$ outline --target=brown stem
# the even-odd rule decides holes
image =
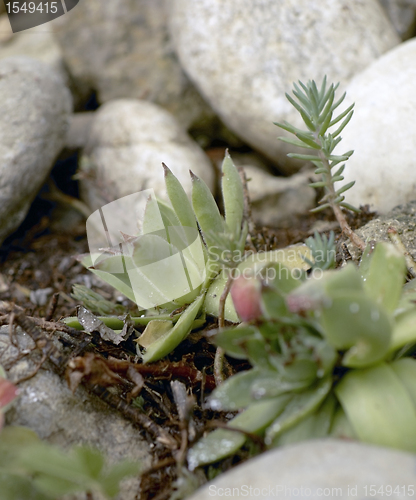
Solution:
[[[233,274],[234,274],[232,270],[230,270],[226,284],[220,298],[219,303],[219,310],[218,319],[219,327],[222,328],[225,326],[225,320],[224,316],[225,312],[225,306],[226,300],[230,291],[233,279]]]
[[[342,231],[350,240],[354,245],[362,251],[364,251],[366,245],[364,241],[352,230],[345,217],[339,205],[334,202],[337,196],[335,191],[334,184],[332,180],[332,175],[329,162],[322,150],[319,150],[319,157],[322,161],[323,165],[327,171],[328,179],[326,187],[329,191],[328,202],[338,222]]]
[[[219,303],[219,308],[218,321],[220,329],[224,328],[225,324],[225,320],[224,316],[225,312],[225,303],[231,288],[232,283],[233,279],[233,270],[230,270],[228,278],[224,289],[221,295]],[[217,347],[217,348],[214,360],[214,376],[217,386],[221,384],[224,380],[223,372],[223,368],[225,352],[221,347]]]

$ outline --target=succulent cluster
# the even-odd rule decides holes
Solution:
[[[286,123],[276,124],[297,137],[282,140],[310,150],[310,154],[290,156],[314,163],[321,180],[311,185],[326,190],[319,209],[331,207],[343,232],[364,252],[359,266],[352,262],[335,271],[335,237],[316,234],[303,244],[263,253],[246,252],[247,226],[243,185],[238,170],[227,153],[222,166],[222,189],[225,217],[221,215],[213,197],[205,183],[192,174],[192,203],[176,178],[165,166],[165,179],[169,203],[149,198],[140,235],[124,235],[123,252],[111,249],[99,257],[89,255],[82,260],[84,265],[136,303],[140,311],[138,316],[128,318],[128,323],[147,327],[137,341],[143,362],[155,361],[167,355],[194,329],[203,325],[206,315],[218,316],[220,328],[214,338],[219,352],[250,361],[251,369],[234,375],[216,388],[209,398],[211,409],[222,411],[242,411],[227,424],[230,429],[217,429],[197,442],[187,455],[190,469],[217,461],[236,452],[254,435],[261,436],[268,447],[325,435],[348,437],[416,452],[416,361],[410,357],[416,343],[416,278],[405,285],[406,259],[396,245],[382,242],[367,247],[349,226],[341,209],[355,210],[344,201],[344,194],[354,183],[335,189],[334,184],[341,180],[345,161],[353,154],[333,155],[341,139],[340,134],[351,118],[353,105],[334,117],[333,113],[344,100],[345,94],[336,102],[334,84],[327,87],[326,78],[319,89],[313,81],[295,86],[294,99],[287,95],[307,126],[306,132]],[[177,256],[186,268],[190,289],[178,294],[174,269],[159,269],[159,276],[145,273],[150,256],[159,261]],[[127,319],[114,316],[117,311],[83,288],[74,292],[104,317],[100,318],[106,325],[118,331],[125,328]],[[138,293],[129,273],[134,268],[142,280]],[[239,325],[224,329],[224,318]],[[67,324],[80,327],[78,319],[68,318]],[[162,215],[163,228],[156,224],[158,212]],[[120,258],[124,271],[120,273]]]
[[[243,254],[248,230],[247,221],[243,223],[244,207],[243,185],[238,171],[227,152],[222,167],[222,189],[225,217],[222,217],[212,194],[204,182],[192,173],[192,204],[189,200],[181,184],[169,169],[164,165],[166,188],[169,202],[148,198],[139,235],[123,235],[124,241],[121,251],[117,248],[106,249],[98,256],[89,254],[82,257],[81,262],[94,273],[136,303],[140,311],[137,316],[129,319],[135,324],[146,324],[146,329],[138,340],[138,351],[143,357],[144,362],[154,361],[168,355],[188,334],[192,328],[203,323],[205,297],[210,286],[221,269],[235,269]],[[84,288],[78,287],[73,292],[91,309],[103,314],[100,319],[108,326],[123,325],[116,319],[105,315],[106,311],[111,311],[110,304],[98,298]],[[221,293],[216,298],[211,292],[209,306],[219,314]],[[182,282],[178,273],[185,270],[188,287],[180,293],[178,284]],[[79,320],[67,317],[66,322],[72,326],[79,326]],[[160,214],[164,228],[160,229]],[[148,265],[157,262],[157,267]],[[232,314],[231,308],[226,314]]]
[[[121,251],[117,248],[104,249],[98,256],[88,254],[80,257],[82,264],[95,274],[136,303],[139,309],[137,316],[128,317],[128,321],[135,326],[144,325],[145,329],[137,340],[138,351],[144,362],[156,361],[170,353],[194,328],[201,327],[207,314],[228,320],[236,323],[240,321],[230,297],[223,291],[228,291],[233,280],[239,276],[251,272],[258,273],[271,262],[281,262],[291,267],[308,267],[303,258],[312,255],[307,245],[297,245],[283,249],[260,254],[244,251],[248,230],[244,215],[244,191],[240,175],[227,152],[222,165],[222,192],[225,217],[221,215],[214,198],[206,184],[192,173],[192,203],[188,198],[181,184],[168,168],[164,166],[166,189],[170,203],[151,198],[147,202],[140,235],[122,235],[125,241]],[[74,296],[83,302],[86,307],[102,315],[97,319],[120,334],[127,321],[120,316],[122,308],[115,306],[85,287],[75,286]],[[191,285],[184,295],[178,297],[178,269],[185,267],[187,274],[186,278]],[[69,326],[81,328],[83,319],[80,310],[77,318],[71,317],[64,319]],[[147,264],[158,262],[156,272],[149,272]],[[159,212],[164,225],[161,231]]]
[[[406,272],[404,257],[391,243],[377,243],[374,251],[366,250],[358,268],[353,262],[338,270],[315,268],[315,274],[300,273],[297,277],[281,264],[274,264],[274,279],[265,280],[245,279],[245,293],[250,299],[250,321],[218,332],[213,341],[231,357],[247,359],[254,368],[230,377],[210,395],[209,402],[212,409],[226,411],[245,410],[227,424],[234,430],[218,429],[199,441],[189,452],[188,460],[191,467],[214,462],[237,452],[252,433],[264,436],[266,445],[271,447],[308,438],[330,435],[356,438],[371,443],[416,451],[416,360],[402,356],[416,341],[416,280],[412,280],[403,288]],[[234,295],[236,309],[244,316],[245,299],[243,283],[234,283],[240,292]],[[332,263],[329,255],[327,264]]]

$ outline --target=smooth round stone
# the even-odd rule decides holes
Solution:
[[[243,464],[220,476],[200,489],[187,500],[210,500],[214,498],[246,498],[262,500],[312,498],[316,500],[339,499],[345,500],[353,498],[361,499],[370,498],[396,500],[415,497],[416,491],[416,456],[412,454],[350,441],[327,439],[325,440],[313,440],[269,451]]]
[[[324,75],[328,75],[329,82],[345,84],[385,52],[399,43],[399,39],[378,0],[349,0],[322,0],[318,2],[307,0],[263,0],[254,2],[250,0],[172,0],[171,32],[182,66],[209,103],[229,128],[253,147],[277,162],[280,170],[290,173],[300,165],[285,156],[294,148],[276,139],[284,133],[272,123],[286,120],[298,126],[303,126],[298,113],[285,98],[285,92],[291,92],[293,81],[314,79],[320,83]]]
[[[386,213],[395,206],[416,199],[416,165],[415,161],[416,115],[416,93],[415,89],[416,73],[416,38],[402,44],[383,56],[363,72],[352,80],[347,89],[346,106],[355,101],[355,112],[350,122],[342,133],[343,139],[335,151],[337,155],[350,150],[354,150],[352,157],[347,161],[344,173],[345,183],[355,180],[356,184],[344,194],[347,202],[357,206],[366,204],[381,213]]]
[[[164,107],[174,114],[185,129],[190,125],[210,118],[213,114],[186,76],[177,58],[171,41],[167,24],[170,0],[125,0],[107,1],[103,8],[103,0],[88,0],[79,2],[77,6],[69,12],[53,21],[50,25],[54,30],[54,35],[61,49],[66,66],[77,87],[96,91],[98,100],[102,103],[121,98],[132,98],[148,100]]]
[[[70,94],[59,74],[47,65],[39,61],[24,57],[14,57],[0,60],[0,243],[20,225],[28,211],[30,205],[49,173],[57,156],[64,145],[72,103]]]
[[[190,195],[191,185],[190,170],[205,181],[212,190],[214,185],[214,172],[211,163],[200,147],[185,133],[172,115],[160,107],[150,102],[131,99],[121,99],[105,103],[95,114],[81,164],[82,171],[88,174],[81,184],[83,197],[93,210],[113,200],[147,189],[152,188],[157,196],[167,199],[162,162],[166,164],[182,184],[186,192]]]

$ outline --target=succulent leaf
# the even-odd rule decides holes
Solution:
[[[209,399],[209,403],[212,409],[218,411],[234,410],[244,408],[257,400],[270,399],[291,391],[298,391],[307,387],[310,384],[304,380],[299,381],[286,379],[276,371],[267,370],[257,367],[250,370],[238,373],[228,379],[214,390]]]
[[[315,385],[306,390],[294,395],[285,407],[283,411],[271,425],[267,428],[265,441],[269,446],[273,444],[276,439],[286,431],[296,425],[316,410],[322,403],[328,394],[332,386],[332,377],[328,377],[320,381]]]
[[[222,182],[221,182],[224,205],[225,217],[225,221],[229,232],[237,237],[240,234],[242,225],[244,209],[244,196],[243,185],[239,173],[227,150],[222,166]]]
[[[181,343],[190,332],[194,321],[201,308],[205,296],[202,294],[184,311],[174,327],[159,337],[147,347],[145,354],[143,356],[143,363],[156,361],[166,356]]]
[[[365,270],[361,270],[364,283],[364,288],[368,296],[372,298],[385,309],[388,313],[392,313],[396,309],[401,295],[406,273],[406,265],[404,257],[400,252],[393,244],[384,242],[379,242],[372,253],[369,264]]]
[[[166,165],[163,164],[165,176],[165,182],[168,196],[172,205],[174,211],[182,226],[197,229],[195,215],[190,202],[182,185]]]
[[[218,461],[237,452],[243,445],[247,439],[245,434],[223,429],[217,429],[198,441],[189,451],[187,456],[189,468],[192,470],[199,466]],[[261,434],[268,425],[283,411],[291,396],[285,394],[273,399],[259,402],[253,403],[244,411],[229,422],[230,427],[252,433]]]
[[[218,207],[210,190],[203,180],[198,178],[197,176],[191,173],[192,183],[192,205],[199,224],[205,239],[208,237],[210,232],[223,233],[225,228],[224,225],[224,221],[220,214]],[[208,240],[207,243],[209,245]]]
[[[353,370],[347,373],[335,388],[335,392],[358,438],[365,442],[402,449],[407,451],[416,452],[416,416],[415,407],[409,394],[396,372],[386,363],[381,363],[373,367],[361,370]]]
[[[321,321],[326,338],[331,345],[340,350],[349,349],[342,361],[345,366],[357,368],[370,365],[382,360],[389,350],[392,329],[389,317],[381,307],[363,293],[341,291],[332,294],[321,310]]]
[[[328,435],[334,419],[337,401],[331,392],[315,413],[313,413],[285,432],[273,440],[272,446],[283,446],[303,441],[309,439],[315,439],[322,438]]]

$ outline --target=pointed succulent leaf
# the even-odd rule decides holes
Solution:
[[[287,122],[286,121],[282,123],[278,122],[274,122],[274,126],[275,125],[295,135],[299,135],[298,134],[306,136],[312,139],[313,137],[312,133],[310,132],[304,132],[306,131],[293,126]],[[314,150],[317,147],[313,147]]]
[[[350,204],[345,202],[341,202],[339,205],[351,211],[356,213],[360,213],[360,210]]]
[[[89,268],[90,271],[97,276],[117,290],[123,294],[129,299],[134,302],[136,302],[135,294],[132,288],[129,276],[127,272],[121,273],[116,273],[108,270],[104,260],[97,268]],[[110,257],[107,262],[112,259],[114,258]],[[104,266],[104,270],[100,269]],[[131,261],[131,257],[129,260]]]
[[[311,183],[310,182],[309,187],[316,188],[321,188],[327,186],[327,182],[322,181],[318,181],[318,182]]]
[[[354,107],[355,104],[352,104],[343,112],[331,121],[330,126],[331,127],[340,121],[347,115],[349,114]],[[336,107],[337,107],[341,104],[344,99],[346,95],[346,93],[344,93],[340,100],[335,104],[337,104]],[[333,110],[335,109],[334,107]]]
[[[326,94],[325,95],[327,81],[327,77],[328,76],[324,75],[321,86],[319,92],[319,98],[320,102],[326,102],[326,100],[327,100],[332,87],[332,84],[331,86],[328,90]]]
[[[315,127],[313,124],[311,120],[311,118],[305,109],[300,106],[290,95],[286,94],[286,97],[289,101],[301,115],[305,123],[311,131],[315,131]]]
[[[172,227],[180,227],[181,225],[180,221],[172,207],[162,200],[158,200],[157,202],[162,218],[163,223],[165,228]]]
[[[334,161],[344,161],[348,160],[349,156],[343,155],[329,155],[328,158],[329,160]]]
[[[337,175],[339,176],[332,176],[332,183],[340,182],[340,181],[344,180],[344,177],[341,175]],[[352,181],[352,184],[347,187],[345,187],[345,186],[341,188],[343,190],[339,190],[335,193],[338,194],[339,194],[345,191],[351,187],[355,184],[355,181]]]
[[[339,204],[344,201],[345,197],[341,195],[336,197],[335,198],[332,203]]]
[[[324,88],[322,86],[319,92],[319,100],[320,118],[325,120],[327,116],[332,114],[332,106],[334,98],[335,93],[333,88],[332,84],[325,95],[323,95]]]
[[[220,232],[220,233],[224,232],[224,221],[220,214],[218,207],[212,194],[205,182],[192,173],[191,172],[192,184],[192,203],[194,211],[201,229],[205,237],[211,231]]]
[[[166,356],[182,342],[190,332],[194,321],[201,308],[205,296],[202,294],[184,311],[174,327],[156,340],[147,348],[143,358],[143,363],[156,361]]]
[[[163,205],[164,218],[159,203],[155,198],[149,197],[146,204],[142,224],[142,234],[150,234],[156,232],[167,241],[168,239],[168,234],[162,229],[173,222],[173,225],[179,225],[179,222],[172,208],[165,204]]]
[[[321,145],[316,143],[314,139],[309,134],[302,132],[296,132],[296,137],[310,147],[316,150],[320,150],[321,149]]]
[[[296,83],[293,83],[294,90],[292,91],[295,96],[303,105],[308,112],[310,114],[311,107],[309,99],[307,95],[303,92],[302,91]],[[286,98],[291,97],[286,92]]]
[[[311,213],[316,213],[325,210],[325,209],[330,207],[330,204],[328,203],[324,203],[326,204],[320,205],[320,206],[310,210]]]
[[[416,453],[416,414],[414,405],[411,397],[394,369],[386,363],[381,363],[373,367],[361,370],[350,370],[335,388],[335,392],[358,438],[362,441],[381,446],[397,448]]]
[[[325,118],[321,125],[319,132],[320,137],[324,136],[329,127],[330,122],[332,117],[332,113],[330,112],[325,115]]]
[[[155,319],[155,320],[150,321],[143,332],[137,340],[137,344],[138,344],[142,347],[147,348],[154,342],[164,335],[170,330],[172,329],[173,325],[172,321],[166,320],[159,320]]]
[[[181,184],[168,167],[164,164],[163,164],[167,193],[174,211],[182,226],[189,227],[197,229],[195,215],[190,202]]]
[[[279,140],[286,143],[299,147],[305,148],[307,149],[311,149],[315,150],[317,148],[313,148],[309,146],[303,142],[299,140],[288,137],[279,136],[278,139]]]
[[[339,135],[349,122],[351,119],[354,112],[355,111],[351,111],[342,123],[337,130],[332,133],[333,137],[335,137],[339,136]]]
[[[240,234],[242,225],[244,209],[244,194],[243,185],[239,173],[227,150],[222,166],[222,180],[221,185],[224,204],[225,220],[229,232],[235,236]]]
[[[345,168],[345,164],[344,164],[333,174],[333,178],[340,176],[341,176]],[[330,168],[332,169],[334,165],[331,164]]]
[[[319,115],[319,104],[318,100],[319,98],[315,82],[313,81],[309,81],[307,86],[305,86],[305,92],[307,93],[310,103],[311,108],[312,106],[312,115],[318,117]],[[303,83],[299,81],[300,85],[303,87]]]
[[[332,111],[333,111],[340,106],[340,105],[344,100],[346,96],[346,92],[344,92],[344,94],[334,103],[332,107]],[[339,83],[334,86],[334,90],[335,92],[339,85]],[[332,121],[330,126],[331,126],[335,123],[333,122]]]
[[[317,157],[316,155],[310,155],[294,153],[290,153],[286,155],[291,158],[294,158],[307,161],[314,161],[318,158]]]

